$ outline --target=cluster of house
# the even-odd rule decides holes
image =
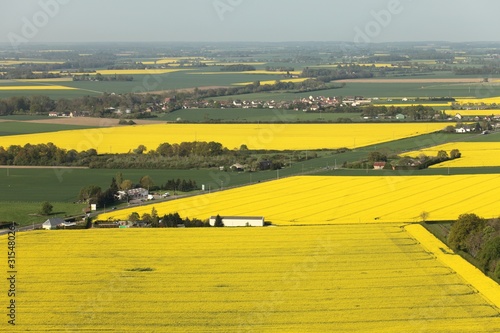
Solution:
[[[147,189],[143,188],[133,188],[135,189],[130,189],[126,191],[118,191],[116,195],[117,199],[120,200],[124,200],[128,198],[128,200],[133,200],[144,199],[149,198],[149,192]]]
[[[335,97],[315,96],[310,96],[307,98],[298,99],[291,101],[274,101],[276,100],[267,101],[251,100],[253,101],[245,100],[221,101],[214,102],[193,100],[187,101],[183,104],[183,109],[214,108],[214,107],[223,109],[230,108],[255,109],[283,109],[308,112],[312,112],[331,107],[344,106],[351,106],[355,107],[372,104],[372,100],[361,96],[349,96],[342,99]]]
[[[69,118],[80,117],[90,117],[91,115],[92,114],[88,111],[83,111],[59,112],[51,111],[53,112],[49,112],[49,117]]]

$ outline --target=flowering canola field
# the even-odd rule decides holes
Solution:
[[[406,153],[407,156],[417,156],[420,154],[424,154],[430,156],[436,156],[440,150],[444,150],[449,153],[452,149],[458,149],[462,154],[461,158],[445,162],[431,166],[431,168],[456,167],[487,167],[500,166],[500,142],[455,142],[437,146],[427,149]]]
[[[430,133],[443,129],[443,124],[351,124],[347,125],[337,124],[233,124],[229,125],[217,124],[163,124],[77,130],[25,135],[7,136],[1,137],[0,146],[7,147],[12,145],[39,144],[51,142],[62,148],[80,151],[95,149],[100,153],[126,153],[142,145],[153,151],[162,143],[175,143],[197,141],[214,141],[219,142],[229,149],[236,149],[245,144],[251,149],[270,149],[283,150],[287,149],[298,150],[347,147],[354,148]]]
[[[4,91],[31,90],[79,90],[76,88],[58,85],[39,85],[19,86],[8,86],[0,85],[0,91]]]
[[[16,326],[7,325],[6,316],[0,323],[1,330],[7,332],[74,332],[78,331],[151,332],[431,332],[500,332],[500,310],[458,274],[420,244],[398,224],[373,224],[306,227],[218,229],[106,230],[92,230],[65,232],[48,232],[40,231],[18,234],[18,260],[16,282]],[[0,302],[5,305],[9,301],[6,292],[0,294]],[[1,236],[0,242],[5,245],[7,237]],[[491,292],[499,294],[498,286]]]
[[[98,74],[105,75],[156,75],[167,74],[175,72],[184,71],[188,71],[192,69],[183,69],[176,68],[172,69],[122,69],[102,70],[98,70],[92,73],[87,74],[94,75]],[[88,73],[73,73],[73,75],[83,75]]]
[[[265,81],[260,81],[260,84],[263,85],[272,85],[276,83],[276,81],[282,82],[285,83],[300,83],[311,79],[309,78],[293,78],[291,79],[269,80]],[[255,82],[244,82],[242,83],[236,83],[233,85],[243,86],[250,85],[254,83]]]
[[[344,224],[349,223],[414,222],[421,221],[420,214],[424,211],[429,212],[429,220],[454,220],[461,213],[474,213],[486,217],[495,217],[499,215],[498,200],[500,193],[500,175],[483,175],[417,176],[330,177],[314,176],[293,177],[205,195],[164,202],[117,211],[101,215],[97,218],[104,220],[125,219],[133,212],[142,213],[151,213],[153,205],[160,215],[177,212],[183,217],[206,219],[217,214],[229,216],[264,216],[266,220],[278,225]],[[224,184],[231,185],[226,180]]]
[[[500,114],[500,110],[498,109],[486,109],[482,110],[450,110],[446,111],[446,114],[450,116],[455,117],[458,113],[462,116],[472,117],[479,116],[494,116]]]
[[[486,98],[458,98],[456,99],[456,103],[461,104],[500,104],[500,97],[488,97]]]

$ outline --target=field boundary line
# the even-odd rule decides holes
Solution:
[[[422,247],[434,255],[436,259],[455,272],[470,285],[481,294],[484,298],[495,306],[500,310],[500,285],[486,275],[480,270],[456,253],[437,238],[420,224],[413,224],[403,227],[406,232],[420,243]]]

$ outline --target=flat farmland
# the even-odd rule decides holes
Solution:
[[[342,147],[357,148],[438,131],[444,129],[444,123],[405,123],[403,124],[256,124],[239,124],[231,125],[209,124],[162,124],[66,131],[47,134],[41,134],[6,136],[2,138],[1,145],[5,147],[13,145],[38,144],[51,142],[62,148],[83,151],[93,148],[101,154],[106,153],[127,153],[141,145],[151,150],[155,149],[162,143],[177,143],[195,141],[216,141],[230,149],[237,149],[244,144],[250,149],[300,150],[329,148],[333,149]]]
[[[28,122],[24,121],[4,121],[0,123],[0,137],[4,136],[24,134],[41,133],[49,133],[66,130],[74,130],[91,128],[91,127],[80,125],[48,124]],[[2,145],[2,141],[0,138],[0,146]]]
[[[437,146],[430,148],[407,153],[404,155],[412,156],[416,156],[423,154],[430,156],[436,156],[439,151],[443,150],[449,153],[452,149],[458,149],[462,154],[461,158],[441,163],[431,166],[431,168],[440,168],[477,167],[493,167],[500,166],[500,142],[455,142]]]
[[[334,122],[341,118],[351,118],[354,122],[361,121],[361,113],[312,113],[299,111],[260,109],[215,109],[208,108],[204,109],[185,109],[162,115],[157,119],[174,122],[178,120],[192,122],[244,122],[269,122],[284,121],[292,123],[297,122]]]
[[[114,220],[127,219],[132,212],[142,213],[151,213],[153,206],[160,215],[178,212],[183,217],[207,219],[218,214],[222,216],[263,216],[273,224],[280,225],[340,224],[349,223],[417,222],[422,220],[419,215],[424,211],[429,213],[429,220],[438,221],[448,221],[456,219],[461,213],[475,213],[481,216],[492,218],[498,216],[497,199],[500,195],[500,175],[496,174],[484,175],[418,176],[382,176],[362,177],[348,176],[334,177],[312,176],[293,177],[205,195],[122,210],[100,215],[98,220]]]
[[[46,232],[40,231],[18,234],[17,238],[16,325],[7,327],[7,320],[0,322],[0,327],[11,332],[44,331],[111,331],[130,332],[153,331],[186,332],[337,332],[498,332],[500,328],[499,310],[454,270],[444,264],[420,244],[398,224],[381,224],[288,228],[94,230],[63,232]],[[1,293],[0,300],[7,304],[7,293]],[[498,284],[492,292],[498,294]]]
[[[327,96],[331,97],[336,96],[362,96],[372,98],[406,98],[418,98],[441,97],[469,97],[474,95],[477,89],[481,89],[479,84],[451,83],[417,83],[410,80],[406,82],[390,83],[386,83],[382,81],[370,83],[369,82],[353,80],[346,83],[345,87],[342,88],[300,93],[285,92],[258,93],[254,94],[234,95],[229,97],[234,99],[251,100],[284,100],[288,101],[311,96]],[[213,98],[216,100],[227,100],[228,96]]]

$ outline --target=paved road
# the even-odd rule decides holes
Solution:
[[[26,226],[22,227],[16,226],[15,231],[18,232],[32,231],[33,229],[37,229],[42,228],[42,224],[33,224],[35,225]],[[7,234],[7,233],[12,230],[6,229],[0,229],[0,235],[2,235]]]

